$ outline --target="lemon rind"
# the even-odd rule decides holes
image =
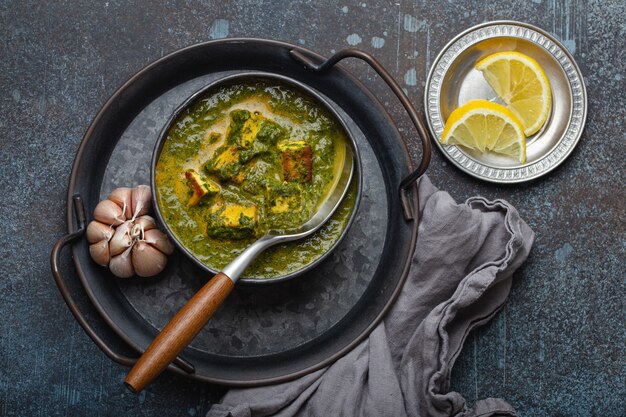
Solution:
[[[475,69],[484,73],[490,65],[504,57],[507,61],[516,60],[523,63],[526,67],[531,69],[534,73],[542,86],[542,91],[546,92],[545,96],[541,95],[543,104],[541,112],[542,117],[536,119],[535,123],[525,128],[524,133],[527,137],[531,136],[540,130],[547,120],[550,114],[552,103],[552,91],[549,79],[537,61],[531,57],[522,53],[515,51],[507,51],[492,54],[482,59],[475,64]],[[507,107],[518,117],[519,121],[524,119],[515,108],[512,107]],[[511,106],[511,103],[504,97],[500,97],[506,102],[507,106]],[[494,90],[495,88],[489,81],[488,77],[484,77]]]
[[[485,115],[493,115],[499,117],[512,126],[516,131],[518,140],[511,142],[511,144],[518,143],[521,150],[518,160],[522,163],[526,162],[526,137],[524,133],[523,125],[513,111],[505,106],[485,100],[477,99],[468,102],[454,110],[450,115],[444,127],[440,141],[442,145],[456,146],[456,144],[450,144],[449,141],[455,130],[469,118],[476,114]],[[495,153],[511,156],[518,156],[513,154],[499,152],[492,149],[486,149]],[[475,147],[473,148],[483,152],[486,150]],[[459,143],[460,147],[468,145]]]

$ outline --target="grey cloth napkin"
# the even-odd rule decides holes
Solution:
[[[515,416],[515,410],[502,399],[479,400],[469,411],[462,396],[455,392],[448,392],[452,367],[469,332],[492,318],[503,304],[510,291],[513,273],[527,257],[535,235],[512,206],[503,200],[489,201],[480,197],[471,198],[465,204],[457,204],[447,193],[437,190],[426,177],[419,182],[421,220],[416,250],[407,280],[395,305],[369,337],[349,353],[329,366],[293,381],[276,385],[227,391],[220,404],[213,405],[206,417],[299,416],[451,416],[460,417]]]

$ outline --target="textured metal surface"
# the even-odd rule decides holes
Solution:
[[[587,114],[587,97],[581,73],[574,60],[563,45],[541,29],[524,23],[503,21],[487,23],[471,28],[455,37],[438,55],[427,77],[424,104],[429,127],[441,152],[455,165],[468,174],[480,179],[497,183],[520,183],[545,175],[557,167],[571,154],[582,134]],[[444,146],[440,144],[445,122],[454,109],[474,99],[483,99],[504,104],[474,66],[479,60],[493,53],[512,50],[521,52],[535,59],[542,67],[550,81],[553,99],[551,112],[544,126],[535,134],[527,138],[527,161],[522,164],[512,158],[492,153],[476,151],[455,146]]]
[[[325,55],[351,45],[372,52],[402,84],[416,105],[423,103],[423,84],[435,56],[456,33],[482,22],[499,19],[524,20],[550,32],[568,48],[582,69],[589,98],[589,114],[584,134],[574,152],[558,169],[533,182],[510,187],[481,182],[455,169],[439,151],[434,153],[428,176],[460,202],[476,193],[491,198],[504,198],[514,204],[538,235],[528,262],[515,274],[512,292],[502,311],[489,323],[469,336],[453,370],[451,388],[463,394],[470,404],[483,397],[506,397],[522,417],[623,416],[626,378],[624,360],[624,272],[626,219],[624,105],[626,48],[623,41],[625,6],[621,0],[569,1],[565,0],[384,2],[354,1],[282,2],[279,14],[267,3],[246,1],[204,3],[167,0],[160,3],[90,2],[79,0],[70,2],[5,1],[0,4],[0,83],[2,87],[0,127],[0,189],[4,195],[0,210],[0,315],[0,416],[202,416],[224,389],[170,374],[136,397],[121,385],[128,368],[113,363],[85,335],[64,304],[50,276],[48,260],[52,244],[67,231],[64,219],[67,186],[72,160],[87,125],[112,91],[141,67],[171,51],[199,41],[228,36],[260,36],[300,43]],[[359,73],[398,118],[403,112],[391,94],[363,64],[346,65]],[[77,285],[71,285],[85,311],[105,336],[107,331]],[[76,272],[67,259],[61,267],[68,275]],[[407,119],[399,127],[405,132],[413,132]],[[126,156],[131,164],[137,161],[131,152]]]

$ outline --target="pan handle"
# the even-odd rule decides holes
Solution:
[[[399,100],[408,114],[417,132],[422,144],[422,157],[418,168],[403,179],[400,184],[399,191],[403,209],[403,213],[406,220],[412,220],[416,217],[414,214],[406,194],[415,181],[417,181],[425,172],[430,162],[431,156],[431,146],[430,137],[419,116],[417,111],[402,89],[384,67],[371,55],[361,50],[354,48],[347,48],[336,53],[324,62],[317,64],[300,50],[294,49],[290,51],[291,56],[299,62],[305,65],[307,69],[322,72],[328,70],[340,61],[346,58],[357,58],[364,61],[374,69],[377,73],[386,83]]]
[[[103,352],[111,359],[115,362],[127,366],[133,366],[136,362],[138,358],[132,358],[116,352],[97,334],[93,328],[87,321],[72,297],[63,277],[60,266],[62,262],[60,258],[62,249],[67,245],[75,241],[84,235],[86,229],[85,225],[86,219],[84,205],[80,195],[74,195],[72,199],[73,201],[74,211],[78,226],[77,230],[62,237],[57,241],[52,250],[50,259],[51,265],[51,270],[56,284],[61,294],[71,313],[81,326],[85,332],[98,347]],[[195,373],[195,368],[191,363],[179,357],[174,360],[175,364],[186,373]]]

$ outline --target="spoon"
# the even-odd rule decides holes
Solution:
[[[233,289],[235,284],[241,275],[257,256],[266,249],[276,244],[301,239],[311,235],[321,228],[331,217],[347,193],[354,171],[355,164],[352,151],[349,145],[345,145],[344,158],[337,171],[340,171],[319,204],[316,211],[311,218],[299,227],[288,230],[273,230],[268,232],[249,246],[202,287],[176,314],[166,325],[144,352],[133,367],[124,381],[127,387],[135,393],[139,392],[164,370],[195,337],[206,324]]]

